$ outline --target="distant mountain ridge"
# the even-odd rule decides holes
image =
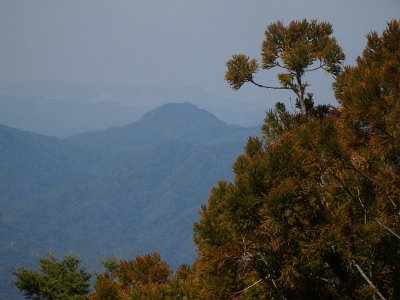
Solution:
[[[13,288],[11,271],[20,264],[28,266],[35,263],[36,258],[51,250],[60,255],[67,253],[78,253],[90,268],[96,267],[97,258],[106,256],[131,257],[138,253],[157,251],[174,266],[178,263],[191,261],[194,256],[191,226],[197,218],[200,205],[206,202],[210,188],[220,179],[232,179],[231,167],[249,135],[257,135],[259,130],[227,125],[208,112],[188,103],[164,105],[146,114],[138,121],[122,127],[84,134],[65,139],[44,136],[0,125],[0,204],[2,208],[0,215],[0,281],[7,284],[0,286],[0,298],[5,299],[11,295],[18,296]]]
[[[38,96],[32,97],[19,97],[4,95],[0,95],[0,123],[5,125],[35,132],[51,136],[66,137],[86,131],[105,129],[112,126],[123,125],[137,119],[141,116],[131,107],[109,102],[105,102],[87,103],[72,99],[67,100],[63,99],[50,99]]]
[[[76,83],[53,80],[49,81],[7,82],[0,81],[0,123],[9,126],[51,136],[56,136],[62,138],[89,131],[97,131],[116,126],[123,126],[137,120],[147,112],[167,103],[175,102],[180,103],[189,102],[212,113],[228,124],[238,124],[242,126],[255,126],[261,123],[269,104],[259,99],[248,99],[244,102],[242,99],[223,96],[210,93],[203,89],[194,87],[176,88],[177,89],[153,86],[129,85],[90,82],[86,83]]]
[[[147,113],[139,120],[126,126],[111,128],[104,131],[85,133],[68,138],[67,141],[85,147],[94,147],[98,150],[123,149],[138,148],[157,144],[164,141],[179,140],[186,141],[191,143],[209,145],[217,143],[227,143],[245,138],[250,134],[257,130],[254,128],[246,128],[237,126],[229,125],[223,122],[210,113],[190,103],[169,103]]]

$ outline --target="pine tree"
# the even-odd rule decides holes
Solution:
[[[357,208],[353,217],[353,223],[355,239],[353,263],[362,282],[359,294],[364,295],[372,294],[382,299],[382,295],[394,298],[400,297],[399,264],[398,260],[392,258],[400,256],[400,126],[400,22],[393,19],[380,37],[376,32],[371,32],[367,37],[368,42],[362,56],[358,58],[355,67],[346,67],[335,83],[335,92],[341,108],[338,126],[342,143],[347,153],[346,163],[347,170],[339,176],[338,184],[342,186],[353,206]]]
[[[14,274],[17,278],[15,284],[20,290],[24,292],[25,298],[30,299],[77,299],[87,299],[87,295],[89,292],[89,285],[90,275],[84,269],[79,267],[80,263],[79,257],[71,256],[64,256],[62,260],[58,261],[53,254],[49,253],[47,258],[39,258],[39,269],[38,271],[26,269],[26,268],[20,266]]]
[[[168,264],[164,261],[162,261],[159,253],[150,253],[152,254],[138,255],[132,260],[117,260],[113,258],[109,259],[103,260],[103,264],[106,268],[106,272],[102,274],[98,275],[94,292],[90,295],[90,299],[101,299],[105,298],[126,299],[164,299],[165,295],[165,287],[170,277],[172,272]]]
[[[198,249],[200,283],[204,299],[370,299],[399,298],[399,292],[400,216],[399,205],[400,147],[399,106],[400,40],[399,21],[391,21],[381,37],[372,32],[368,37],[368,45],[354,67],[346,67],[343,73],[332,67],[338,77],[334,88],[340,104],[339,109],[309,105],[306,113],[289,113],[281,102],[267,114],[263,126],[263,139],[249,138],[243,153],[238,157],[233,168],[235,177],[232,183],[221,181],[212,189],[208,204],[202,207],[199,222],[194,225],[195,239]],[[254,73],[258,68],[257,63],[242,55],[228,62],[229,81],[237,89],[246,81],[252,82]],[[282,25],[269,27],[276,34]],[[320,69],[329,66],[327,62],[321,62]]]
[[[147,300],[168,299],[184,299],[188,300],[203,299],[198,297],[197,278],[194,271],[195,266],[191,267],[184,264],[179,267],[174,274],[168,264],[164,261],[162,261],[159,253],[149,253],[151,254],[138,255],[132,260],[118,260],[114,258],[105,259],[102,262],[107,271],[98,275],[94,287],[94,292],[90,295],[90,299],[95,300],[104,300],[108,299],[112,300],[139,299]]]
[[[279,105],[279,109],[269,112],[264,125],[265,141],[250,137],[243,153],[237,160],[234,166],[235,180],[232,184],[221,182],[212,192],[207,206],[203,207],[200,222],[195,225],[195,240],[198,245],[198,254],[204,265],[202,271],[207,273],[209,281],[208,291],[216,300],[236,296],[263,299],[314,299],[329,298],[338,295],[346,295],[345,288],[350,276],[345,272],[344,257],[348,250],[344,235],[350,217],[343,213],[343,203],[334,202],[334,197],[322,188],[328,168],[334,168],[335,159],[330,160],[330,156],[338,147],[335,129],[331,118],[316,119],[302,118],[298,115],[286,115],[282,119],[283,107]],[[245,289],[255,282],[259,283],[251,289]]]
[[[304,19],[301,21],[292,21],[287,27],[281,22],[274,23],[268,26],[265,32],[265,38],[262,44],[261,54],[262,58],[261,63],[261,68],[267,70],[278,67],[284,71],[278,74],[278,79],[281,85],[279,86],[269,86],[257,83],[254,76],[260,68],[260,63],[256,60],[244,54],[236,54],[226,63],[227,69],[225,74],[225,78],[234,90],[239,90],[244,83],[249,82],[259,87],[271,89],[286,89],[291,90],[297,95],[297,104],[300,108],[303,114],[307,114],[307,102],[310,100],[306,93],[306,89],[309,84],[304,79],[304,74],[321,69],[335,76],[339,74],[341,70],[341,65],[345,57],[335,38],[331,36],[333,32],[330,24],[326,22],[318,22],[315,20],[308,21]]]

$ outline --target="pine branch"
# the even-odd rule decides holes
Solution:
[[[397,238],[400,240],[400,235],[399,235],[396,233],[391,229],[386,226],[378,220],[375,217],[373,220],[382,227],[392,234]]]
[[[317,67],[311,69],[307,69],[303,72],[311,72],[322,68],[326,66],[326,64],[323,64],[319,63],[321,64]]]
[[[386,300],[386,299],[379,291],[372,282],[367,276],[358,264],[353,260],[352,261],[353,264],[364,279],[374,290],[376,294],[380,297],[381,300]]]
[[[360,203],[363,208],[364,212],[364,223],[365,225],[367,221],[367,217],[370,221],[371,219],[390,233],[400,240],[400,235],[399,235],[393,231],[393,230],[386,226],[382,223],[376,218],[371,218],[369,215],[368,211],[365,206],[361,199],[360,194],[360,192],[358,188],[354,187],[354,189],[356,189],[358,193],[358,199]]]
[[[360,192],[358,188],[354,187],[354,189],[356,189],[358,193],[358,199],[360,203],[363,208],[364,212],[364,224],[366,224],[367,220],[367,218],[371,220],[371,219],[390,233],[400,240],[400,235],[399,235],[393,231],[393,230],[386,226],[382,223],[376,218],[371,218],[369,215],[368,211],[365,206],[360,196]]]
[[[249,83],[250,82],[259,87],[265,88],[268,89],[276,89],[283,90],[281,89],[287,90],[291,90],[291,88],[287,87],[266,86],[256,83],[253,79],[249,79]]]
[[[364,224],[365,226],[367,222],[367,218],[368,212],[362,200],[361,199],[360,194],[360,190],[356,187],[352,187],[357,190],[357,193],[358,197],[357,197],[363,209],[364,213]]]
[[[235,296],[236,295],[244,293],[244,292],[258,284],[265,279],[270,279],[272,282],[279,295],[282,300],[287,300],[287,298],[281,295],[279,294],[281,294],[275,282],[271,277],[270,275],[269,275],[264,278],[260,279],[249,286],[248,286],[242,290],[234,293],[233,295]]]
[[[374,179],[361,170],[355,166],[353,164],[348,157],[347,157],[339,151],[335,150],[334,150],[330,152],[333,154],[339,156],[339,158],[343,160],[350,168],[360,175],[368,179],[372,182],[378,185],[380,184]]]
[[[235,293],[233,294],[235,295],[244,293],[245,291],[251,288],[259,283],[264,279],[266,278],[263,278],[259,280],[249,286],[248,286],[242,290]]]
[[[400,235],[395,232],[391,229],[382,223],[376,218],[372,218],[369,214],[368,211],[365,206],[360,197],[359,189],[355,187],[352,187],[357,190],[358,194],[358,197],[355,197],[342,181],[341,181],[339,177],[338,177],[333,174],[331,174],[341,185],[349,196],[354,199],[357,199],[362,207],[364,212],[364,224],[366,224],[367,219],[375,221],[380,226],[400,240]]]

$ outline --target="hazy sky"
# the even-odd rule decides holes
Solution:
[[[329,21],[334,27],[335,35],[347,56],[347,63],[352,64],[365,46],[365,34],[372,30],[380,32],[384,29],[388,20],[400,17],[400,0],[280,0],[276,1],[212,0],[108,0],[0,0],[0,81],[56,79],[78,82],[96,81],[170,87],[196,86],[212,92],[229,96],[234,94],[224,81],[225,62],[235,53],[242,52],[258,58],[265,28],[270,23],[279,20],[287,22],[293,19],[312,18]],[[257,95],[247,88],[238,95]]]

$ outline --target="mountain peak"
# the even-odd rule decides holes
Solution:
[[[137,123],[141,123],[154,122],[158,123],[160,122],[164,124],[167,123],[182,123],[180,122],[196,123],[195,125],[205,126],[204,125],[211,126],[209,125],[218,126],[226,126],[226,124],[218,119],[212,114],[205,110],[199,108],[193,104],[189,102],[184,102],[182,103],[169,103],[161,106],[153,110],[146,113]]]
[[[151,146],[168,141],[182,141],[200,145],[208,145],[218,143],[224,143],[232,141],[245,140],[249,134],[249,130],[235,126],[231,126],[220,120],[212,114],[188,102],[182,103],[171,103],[163,105],[147,113],[139,120],[123,127],[113,128],[100,132],[82,134],[68,139],[81,145],[85,145],[98,150],[132,149]]]

